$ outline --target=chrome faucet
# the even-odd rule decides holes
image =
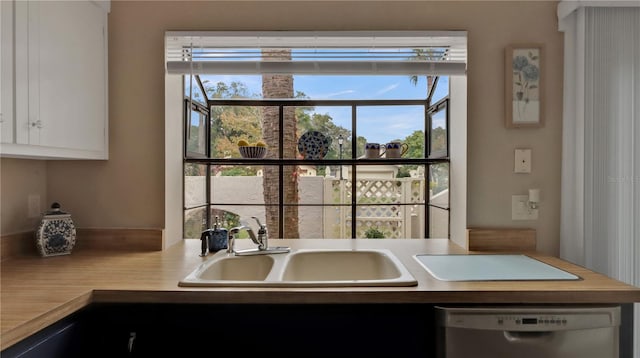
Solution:
[[[261,224],[261,223],[257,217],[253,216],[252,218],[255,219],[259,227],[257,237],[253,230],[253,229],[244,223],[240,226],[235,227],[229,230],[228,237],[228,244],[227,253],[233,253],[238,256],[245,255],[272,254],[270,253],[285,253],[290,251],[289,247],[281,247],[279,246],[271,248],[268,245],[268,233],[266,225]],[[235,236],[242,230],[246,230],[251,239],[258,247],[254,249],[250,249],[237,251],[235,249]]]
[[[262,225],[257,217],[253,216],[252,218],[255,219],[259,227],[257,240],[258,241],[254,240],[254,243],[258,244],[258,248],[261,250],[265,250],[268,249],[268,234],[267,230],[266,225]]]
[[[249,234],[252,239],[255,243],[254,237],[255,237],[251,228],[247,226],[243,225],[241,226],[235,227],[229,230],[228,235],[228,242],[227,253],[235,253],[235,235],[236,235],[242,230],[246,230]]]

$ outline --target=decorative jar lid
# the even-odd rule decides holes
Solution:
[[[61,210],[61,206],[59,203],[55,202],[51,204],[51,209],[46,212],[45,215],[45,216],[56,215],[67,215],[71,216],[69,214]]]

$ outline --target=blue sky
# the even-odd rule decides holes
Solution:
[[[422,76],[416,85],[412,84],[409,76],[330,76],[308,75],[306,76],[294,76],[294,91],[304,92],[310,99],[422,99],[426,97],[426,79]],[[384,143],[394,139],[402,139],[417,130],[423,130],[424,115],[420,106],[382,107],[362,107],[357,114],[358,120],[357,125],[358,135],[363,136],[370,142]],[[251,94],[261,94],[261,76],[253,75],[218,76],[207,75],[202,77],[214,83],[221,82],[230,83],[235,81],[244,83]],[[317,107],[316,112],[323,114],[329,114],[333,119],[335,124],[351,130],[351,109],[347,107]],[[433,100],[437,100],[447,95],[448,77],[441,77]],[[444,112],[436,117],[435,125],[444,127]]]

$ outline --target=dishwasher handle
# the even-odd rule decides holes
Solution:
[[[511,343],[538,343],[550,341],[553,337],[554,333],[553,331],[503,331],[503,334],[506,340]]]

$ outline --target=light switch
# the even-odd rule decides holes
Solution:
[[[514,173],[531,173],[531,149],[515,149],[515,153],[514,158],[515,158],[514,167]]]
[[[530,207],[529,202],[529,195],[512,195],[512,220],[538,220],[538,209],[534,209]]]

